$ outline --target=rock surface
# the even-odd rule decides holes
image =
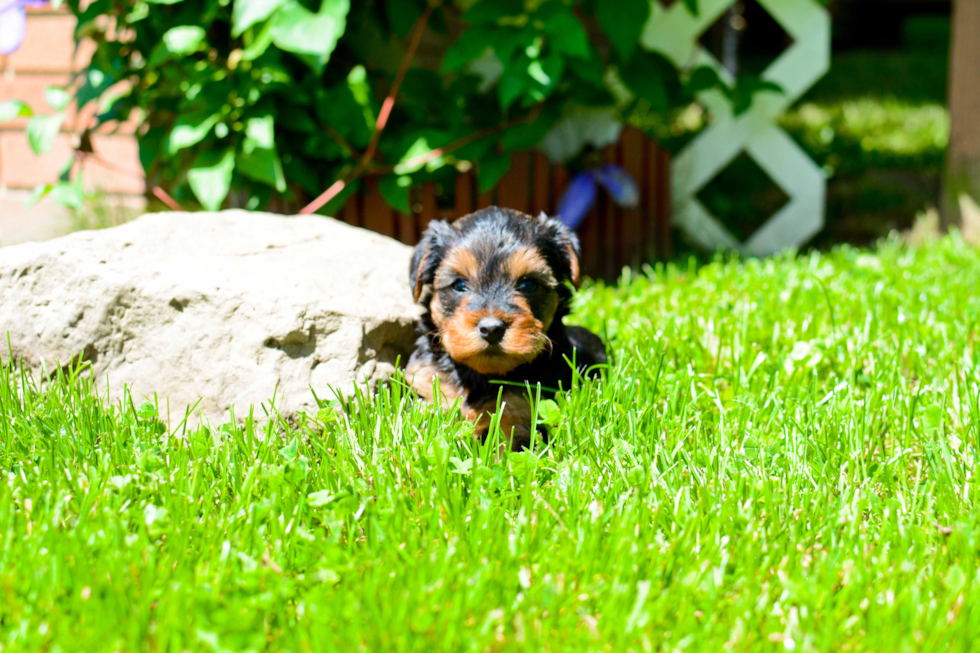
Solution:
[[[77,233],[44,243],[29,243],[0,249],[0,358],[12,357],[49,372],[77,357],[91,363],[100,388],[109,387],[113,400],[129,385],[135,401],[158,394],[162,413],[168,401],[172,427],[182,419],[186,408],[202,400],[197,409],[215,424],[226,417],[232,405],[238,417],[272,398],[285,416],[316,407],[311,388],[322,398],[332,398],[331,387],[346,393],[357,383],[373,384],[393,371],[397,357],[406,362],[413,340],[413,325],[418,315],[406,283],[411,248],[385,237],[323,217],[289,217],[231,211],[219,213],[152,213],[115,229]]]

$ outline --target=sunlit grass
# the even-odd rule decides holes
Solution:
[[[0,374],[0,639],[3,650],[170,651],[323,650],[681,650],[922,651],[966,649],[980,628],[977,553],[980,518],[975,476],[980,468],[980,371],[974,346],[980,315],[980,256],[954,237],[922,251],[887,242],[874,252],[845,248],[826,254],[669,267],[624,279],[617,287],[589,286],[576,300],[576,320],[608,335],[616,361],[604,380],[585,384],[559,400],[560,413],[548,448],[498,458],[494,444],[478,447],[453,416],[409,400],[396,385],[374,397],[357,397],[345,409],[332,403],[294,427],[271,419],[188,432],[160,422],[142,398],[111,408],[92,391],[85,376],[58,379],[41,389],[9,365]]]

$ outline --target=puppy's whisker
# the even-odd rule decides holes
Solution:
[[[549,356],[552,356],[554,352],[554,341],[549,337],[545,334],[544,336],[545,346],[548,350]]]

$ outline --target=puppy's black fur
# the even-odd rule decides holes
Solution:
[[[490,207],[476,212],[452,224],[441,221],[430,223],[413,255],[410,268],[410,285],[417,299],[427,308],[418,325],[419,336],[407,372],[420,396],[449,403],[461,398],[465,416],[485,435],[502,386],[506,405],[500,423],[515,449],[530,444],[530,410],[525,389],[495,382],[503,381],[542,386],[542,396],[552,397],[551,389],[570,389],[574,371],[566,360],[573,361],[583,374],[597,374],[596,365],[606,363],[605,347],[598,337],[582,327],[567,327],[561,322],[568,312],[571,287],[579,283],[579,243],[577,237],[559,221],[542,216],[535,218],[513,210]],[[433,397],[432,385],[437,376],[442,397]]]

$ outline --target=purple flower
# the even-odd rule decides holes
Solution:
[[[558,207],[559,219],[572,230],[576,229],[595,202],[597,191],[595,180],[591,172],[587,170],[580,173],[573,178],[563,194]]]
[[[0,0],[0,54],[5,55],[11,54],[19,48],[24,38],[26,26],[26,7],[44,5],[46,0]]]
[[[574,177],[562,196],[558,209],[559,219],[571,229],[576,229],[591,209],[596,199],[599,184],[608,192],[616,204],[625,208],[634,208],[639,204],[640,194],[637,184],[626,170],[613,164],[606,164],[598,168],[583,171]]]

